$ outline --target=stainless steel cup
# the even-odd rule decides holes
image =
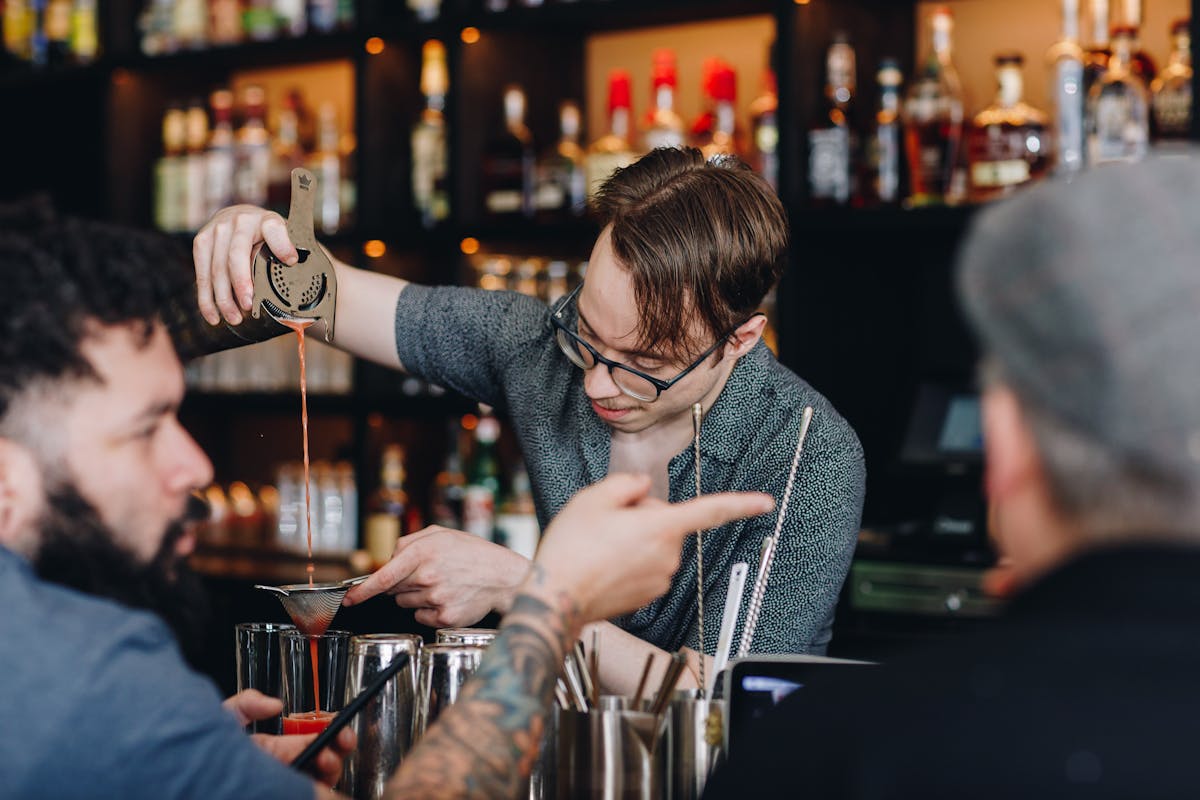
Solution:
[[[462,686],[478,667],[486,648],[479,645],[432,644],[422,648],[418,695],[418,709],[416,723],[416,736],[422,735],[444,709],[456,702]]]
[[[436,631],[436,644],[458,644],[488,646],[492,643],[498,634],[497,629],[481,628],[443,628]]]
[[[693,690],[682,690],[675,693],[669,707],[669,722],[666,734],[670,756],[670,769],[668,773],[667,797],[677,800],[696,800],[701,796],[708,777],[719,755],[722,728],[718,722],[713,731],[709,730],[710,714],[715,706],[723,713],[724,701],[695,698]]]
[[[407,655],[410,661],[384,686],[383,690],[366,704],[350,724],[357,736],[357,747],[347,756],[340,790],[358,800],[378,800],[384,797],[386,783],[413,745],[417,690],[417,674],[422,642],[419,636],[404,634],[373,634],[352,636],[349,649],[345,703],[349,703],[401,654]]]
[[[237,686],[238,692],[248,689],[255,689],[271,697],[281,698],[282,667],[280,655],[279,638],[281,631],[295,629],[294,625],[269,622],[248,622],[235,625]],[[246,726],[248,732],[277,734],[281,732],[282,714],[269,719],[252,722]]]
[[[662,795],[666,756],[662,741],[667,717],[626,710],[594,710],[587,713],[557,709],[557,763],[554,778],[556,784],[554,796],[562,800],[589,798],[596,800],[658,800]]]

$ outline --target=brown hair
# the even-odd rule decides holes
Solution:
[[[592,208],[602,226],[610,225],[613,252],[632,277],[636,301],[642,309],[638,342],[644,349],[660,348],[671,356],[683,356],[708,347],[713,337],[723,335],[750,317],[782,273],[789,233],[784,208],[771,186],[736,157],[720,156],[707,161],[696,148],[659,148],[617,172],[601,187]],[[689,337],[693,316],[702,322],[708,342],[694,342]]]

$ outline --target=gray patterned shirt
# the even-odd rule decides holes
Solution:
[[[865,489],[865,465],[857,436],[822,395],[777,362],[761,341],[736,366],[702,424],[701,450],[702,492],[765,490],[781,503],[796,444],[803,407],[811,405],[814,411],[752,646],[756,653],[824,653],[830,638],[834,608],[854,550]],[[532,484],[539,521],[544,528],[576,491],[605,477],[609,466],[610,429],[594,412],[583,389],[582,371],[569,362],[555,343],[549,309],[538,300],[514,293],[464,288],[409,285],[400,295],[396,313],[396,348],[400,359],[410,373],[492,406],[509,418],[522,448]],[[733,641],[739,642],[763,538],[774,532],[776,514],[730,524],[704,535],[705,653],[714,654],[731,566],[740,560],[750,564],[746,592]],[[665,650],[697,646],[696,549],[693,535],[684,544],[681,565],[667,594],[614,623]],[[689,445],[669,462],[670,501],[682,501],[695,496],[693,449]]]

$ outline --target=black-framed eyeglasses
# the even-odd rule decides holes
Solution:
[[[557,343],[568,359],[583,370],[588,370],[601,363],[606,366],[615,385],[625,394],[637,400],[648,403],[656,401],[660,395],[695,369],[727,341],[742,323],[733,327],[701,354],[688,366],[670,380],[661,380],[625,364],[606,358],[568,326],[563,315],[583,287],[581,283],[558,304],[551,316]]]

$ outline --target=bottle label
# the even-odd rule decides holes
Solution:
[[[1152,104],[1157,136],[1161,138],[1188,138],[1192,106],[1191,82],[1173,88],[1162,90],[1154,96]]]
[[[993,188],[1017,185],[1030,180],[1030,167],[1027,161],[1019,159],[1001,161],[986,161],[973,164],[971,168],[971,182],[978,187]]]
[[[809,173],[810,193],[813,198],[832,199],[842,203],[848,200],[850,191],[849,168],[849,150],[850,146],[849,133],[843,125],[829,128],[809,131]]]
[[[898,199],[899,189],[899,164],[900,154],[898,125],[893,124],[879,126],[876,139],[877,161],[877,178],[876,193],[881,202],[893,202]]]
[[[463,500],[463,526],[465,531],[488,541],[493,540],[494,508],[494,493],[490,487],[479,485],[470,485],[465,488]]]

